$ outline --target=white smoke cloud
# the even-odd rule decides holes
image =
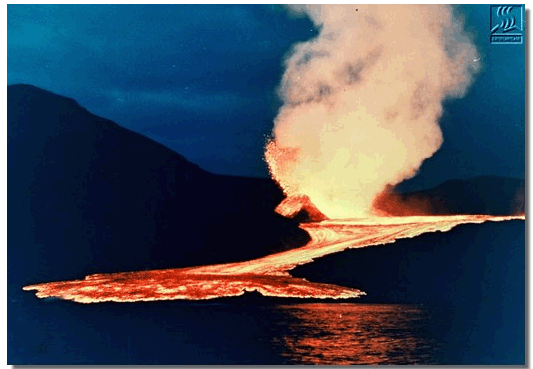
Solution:
[[[286,68],[279,90],[284,103],[275,121],[272,141],[267,144],[266,158],[273,176],[280,184],[288,196],[307,195],[320,210],[331,218],[367,216],[371,214],[373,199],[389,185],[394,185],[415,175],[423,161],[433,155],[441,147],[442,135],[438,122],[442,112],[442,101],[448,97],[458,98],[464,95],[479,65],[476,49],[464,32],[462,22],[453,16],[451,7],[443,5],[310,5],[291,8],[295,12],[305,12],[320,29],[318,37],[310,41],[297,44],[286,61]]]

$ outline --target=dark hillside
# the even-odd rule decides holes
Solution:
[[[90,273],[172,267],[248,259],[303,244],[308,240],[308,235],[297,227],[297,223],[275,214],[273,210],[284,196],[271,180],[222,176],[208,173],[171,150],[141,135],[123,128],[113,122],[92,114],[72,100],[29,85],[8,86],[8,234],[9,278],[18,285],[62,279],[78,278]]]

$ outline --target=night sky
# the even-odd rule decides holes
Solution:
[[[296,18],[278,6],[156,5],[7,5],[8,83],[28,83],[73,98],[93,113],[110,119],[125,127],[145,135],[171,148],[207,170],[216,173],[260,177],[266,177],[268,173],[262,154],[266,136],[271,132],[277,111],[281,104],[275,93],[283,72],[283,60],[295,42],[305,41],[317,35],[318,31],[307,18]],[[525,178],[525,45],[490,45],[489,5],[467,5],[459,9],[482,57],[482,70],[464,99],[446,102],[441,124],[444,134],[444,144],[434,157],[425,162],[420,173],[411,183],[413,187],[430,187],[449,179],[489,175]]]

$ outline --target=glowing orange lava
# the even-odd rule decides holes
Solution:
[[[56,297],[83,303],[89,303],[109,301],[124,302],[185,299],[190,300],[201,300],[241,295],[248,291],[256,291],[266,296],[306,298],[326,298],[341,299],[358,297],[366,293],[359,290],[335,285],[310,282],[302,278],[292,277],[288,272],[296,266],[312,262],[314,259],[351,248],[357,248],[391,243],[398,239],[415,237],[423,233],[440,231],[445,232],[460,224],[517,219],[525,219],[525,216],[506,216],[463,215],[459,216],[423,216],[333,220],[299,225],[312,236],[311,242],[302,247],[249,261],[176,269],[89,275],[83,280],[55,282],[26,286],[23,290],[37,290],[36,296],[41,298]]]

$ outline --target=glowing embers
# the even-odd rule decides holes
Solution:
[[[187,268],[149,271],[90,275],[83,280],[47,283],[24,287],[25,290],[37,290],[37,296],[41,298],[54,297],[85,303],[111,301],[124,302],[179,299],[200,300],[241,295],[247,291],[256,291],[266,296],[306,298],[330,298],[337,299],[358,297],[364,293],[356,289],[327,284],[309,282],[303,279],[293,277],[287,272],[297,266],[311,262],[315,259],[350,248],[355,248],[386,244],[402,238],[411,238],[427,232],[447,231],[457,225],[467,223],[482,223],[486,221],[502,221],[514,219],[525,219],[525,216],[495,216],[466,215],[462,216],[432,216],[398,217],[340,220],[331,220],[318,223],[309,223],[300,225],[312,236],[311,242],[303,247],[249,261]]]
[[[296,195],[298,191],[298,187],[296,183],[291,183],[284,179],[289,179],[290,177],[287,172],[289,172],[291,165],[297,161],[298,157],[298,149],[294,148],[282,148],[277,145],[275,141],[271,140],[265,145],[265,160],[268,165],[271,177],[277,182],[288,197]]]

